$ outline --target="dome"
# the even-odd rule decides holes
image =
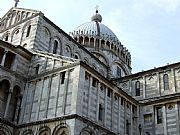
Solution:
[[[93,37],[101,39],[108,40],[110,42],[119,42],[118,38],[117,37],[112,31],[112,30],[108,28],[108,27],[101,23],[102,19],[102,17],[98,12],[96,9],[96,14],[91,17],[91,22],[87,22],[75,28],[73,32],[71,33],[73,37],[75,37],[81,35],[87,36],[89,37]]]

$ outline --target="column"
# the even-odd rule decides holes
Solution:
[[[119,131],[118,131],[120,134],[121,130],[120,124],[121,122],[121,99],[122,98],[118,97],[118,116],[119,118],[118,123],[118,127]]]
[[[98,82],[97,97],[97,102],[96,115],[96,120],[99,121],[99,96],[100,86],[100,82]]]
[[[164,127],[164,135],[167,135],[167,126],[166,113],[166,105],[163,105],[162,109],[163,113],[163,117]]]
[[[131,122],[130,120],[131,125],[129,126],[131,126],[130,129],[130,135],[133,135],[133,119],[135,119],[135,117],[133,117],[132,106],[132,104],[130,104],[130,112],[131,116],[130,114],[131,118],[130,117]]]
[[[85,45],[85,37],[83,37],[83,43],[81,44]]]
[[[66,82],[65,80],[64,92],[63,101],[63,106],[62,111],[65,116],[66,112],[66,104],[67,98],[68,88],[69,82],[70,70],[68,70],[66,74],[68,75],[65,77]]]
[[[158,71],[157,76],[157,87],[159,95],[160,97],[161,95],[160,82],[160,75]]]
[[[91,103],[91,96],[92,82],[92,76],[90,76],[89,90],[88,93],[88,117],[90,117],[90,113]]]
[[[146,78],[147,77],[143,76],[143,97],[145,100],[146,96]]]
[[[111,128],[113,132],[113,124],[114,116],[113,118],[114,110],[114,95],[115,95],[114,91],[112,91],[111,104]]]
[[[9,117],[7,116],[10,103],[13,90],[13,88],[10,88],[8,91],[8,96],[5,110],[4,117],[5,118]]]
[[[135,96],[133,94],[135,93],[132,93],[132,79],[130,79],[129,82],[129,90],[131,94],[131,96]]]
[[[171,69],[172,77],[172,89],[175,94],[176,91],[176,82],[175,73],[174,69]]]
[[[20,109],[22,97],[21,93],[20,95],[19,93],[18,98],[16,109],[15,114],[14,122],[17,124],[19,120],[19,117],[20,113],[19,115],[20,111]]]
[[[176,113],[176,117],[177,131],[177,135],[180,135],[180,131],[179,133],[180,129],[180,125],[179,118],[180,120],[180,116],[179,112],[180,114],[179,110],[180,108],[178,108],[178,102],[176,102],[175,106],[175,110],[177,110]]]
[[[57,117],[57,113],[58,103],[59,96],[61,83],[61,73],[59,73],[59,80],[57,80],[57,83],[59,83],[58,86],[58,91],[56,96],[56,100],[55,111],[55,117]]]
[[[46,101],[47,99],[46,110],[45,114],[46,112],[45,117],[46,119],[48,117],[48,113],[49,101],[51,91],[52,77],[54,76],[50,76],[48,87],[48,92],[47,97]]]
[[[6,57],[6,55],[8,52],[8,50],[4,50],[4,52],[1,63],[0,65],[3,66],[4,66]]]
[[[105,98],[105,108],[104,106],[105,110],[104,112],[105,116],[104,114],[105,117],[104,122],[104,126],[106,126],[106,120],[107,108],[107,86],[105,89],[105,96],[104,94]]]

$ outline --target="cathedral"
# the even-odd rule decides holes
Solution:
[[[30,9],[18,8],[17,5],[18,0],[16,0],[16,4],[5,15],[0,18],[0,135],[180,135],[180,63],[175,63],[152,69],[132,74],[131,59],[131,55],[127,48],[122,44],[112,30],[102,23],[103,18],[97,9],[90,20],[78,26],[68,34],[50,20],[40,11]]]

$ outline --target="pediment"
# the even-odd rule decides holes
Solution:
[[[34,16],[41,13],[40,11],[33,10],[29,9],[19,8],[14,7],[10,9],[0,20],[0,31],[1,31],[8,28],[21,22]]]

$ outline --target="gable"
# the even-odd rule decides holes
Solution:
[[[34,10],[19,8],[14,7],[10,9],[0,20],[0,32],[2,32],[2,31],[7,29],[13,26],[19,24],[17,23],[21,23],[21,22],[33,17],[34,16],[38,15],[38,14],[42,12]]]

